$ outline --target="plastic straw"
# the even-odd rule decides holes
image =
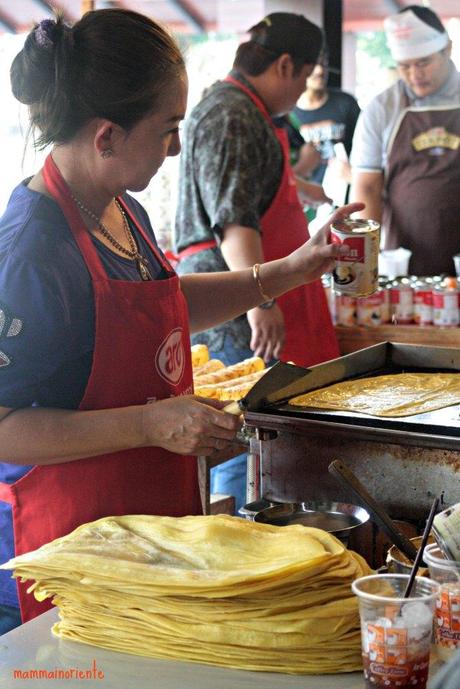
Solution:
[[[419,549],[418,549],[405,591],[403,597],[407,599],[410,595],[420,563],[422,559],[424,549],[427,543],[435,514],[438,508],[439,498],[435,498],[432,504],[430,512],[428,517],[426,523]]]

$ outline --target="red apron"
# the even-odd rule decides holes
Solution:
[[[458,228],[460,213],[460,148],[458,144],[460,135],[460,107],[456,105],[434,108],[408,108],[399,122],[399,127],[393,134],[385,179],[386,201],[384,208],[385,248],[392,249],[402,246],[412,251],[408,272],[417,275],[436,275],[444,272],[454,275],[453,255],[460,252],[460,234]]]
[[[187,306],[179,285],[179,280],[137,223],[137,227],[161,263],[172,276],[164,280],[132,282],[108,279],[90,236],[71,197],[70,192],[52,158],[48,156],[44,168],[44,177],[47,188],[64,213],[91,276],[94,295],[96,328],[92,370],[79,410],[91,410],[145,404],[150,400],[192,393],[192,374]],[[110,515],[149,514],[177,516],[202,513],[195,458],[176,455],[160,448],[150,447],[123,451],[47,466],[37,465],[13,485],[0,484],[0,499],[12,504],[15,546],[16,555],[36,549],[43,544],[68,533],[81,524]],[[27,584],[18,583],[22,620],[27,621],[51,607],[49,600],[39,604],[32,595],[26,593]],[[127,207],[123,204],[132,221],[136,222]]]
[[[285,361],[291,361],[298,365],[308,367],[339,356],[340,352],[334,328],[332,324],[322,281],[318,280],[307,285],[299,287],[277,298],[277,303],[283,313],[286,338],[284,347],[280,358]],[[283,151],[284,162],[282,179],[276,194],[270,206],[261,219],[261,235],[264,260],[269,261],[285,257],[299,247],[309,239],[307,223],[302,207],[299,201],[294,177],[290,163],[288,138],[285,130],[274,126],[263,102],[242,83],[231,77],[225,79],[244,91],[251,99],[273,129]]]

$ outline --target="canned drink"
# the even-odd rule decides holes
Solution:
[[[424,279],[418,279],[413,286],[414,310],[414,322],[418,325],[423,326],[432,324],[433,320],[433,296],[431,283]]]
[[[460,321],[459,304],[459,291],[457,289],[440,286],[433,289],[433,322],[435,326],[453,327],[457,327]]]
[[[436,540],[443,551],[450,559],[460,562],[460,502],[435,515],[433,521],[432,530]]]
[[[360,326],[368,327],[380,325],[383,323],[382,317],[384,302],[384,298],[385,291],[379,287],[375,293],[366,297],[357,298],[357,306],[356,310],[357,324]]]
[[[374,293],[378,286],[378,261],[380,237],[380,224],[373,220],[362,220],[348,218],[331,225],[331,234],[332,242],[346,245],[349,253],[336,259],[333,274],[333,287],[338,293],[355,297],[364,297]]]
[[[349,327],[354,326],[356,322],[357,299],[353,297],[332,292],[331,304],[332,318],[334,324]]]
[[[411,324],[413,321],[413,314],[414,310],[413,305],[413,289],[407,279],[402,278],[401,280],[396,280],[391,284],[390,293],[391,321],[395,324]]]
[[[386,276],[380,276],[378,281],[379,287],[383,292],[383,299],[381,311],[382,320],[381,321],[382,324],[390,323],[391,321],[390,289],[391,283]]]
[[[383,291],[382,319],[382,324],[389,323],[391,322],[391,311],[390,294],[391,282],[386,278],[385,281],[379,282],[379,285]]]

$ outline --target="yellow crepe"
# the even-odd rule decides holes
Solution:
[[[359,617],[356,598],[351,593],[350,584],[355,578],[369,573],[370,569],[360,556],[345,549],[342,543],[326,532],[297,525],[282,528],[223,515],[174,518],[137,515],[102,519],[80,527],[67,536],[56,540],[33,552],[15,558],[1,568],[14,568],[14,575],[36,581],[31,587],[39,600],[49,597],[59,606],[60,620],[52,630],[58,636],[134,654],[179,659],[253,670],[299,673],[338,672],[358,670],[361,666]]]
[[[192,363],[193,369],[204,364],[209,361],[209,354],[208,347],[204,344],[196,344],[191,346],[191,351]]]
[[[289,401],[289,405],[313,408],[321,408],[350,411],[385,417],[401,417],[427,412],[460,403],[460,373],[401,373],[344,381],[294,398]]]
[[[265,375],[271,368],[266,368],[237,378],[235,378],[212,384],[202,385],[200,378],[196,379],[194,389],[196,395],[222,400],[237,400],[241,399],[250,391],[257,381]]]
[[[225,366],[223,362],[217,359],[211,359],[203,364],[194,368],[193,369],[193,376],[194,380],[198,378],[203,375],[225,368]]]
[[[200,380],[198,382],[201,386],[212,384],[217,384],[251,374],[265,369],[265,363],[261,357],[251,357],[232,365],[227,366],[216,371],[200,376]]]

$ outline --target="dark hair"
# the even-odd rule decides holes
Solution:
[[[251,76],[258,76],[266,71],[269,67],[280,55],[280,54],[266,48],[252,41],[248,41],[239,45],[234,60],[233,67],[242,71]],[[305,64],[305,59],[290,55],[294,65],[294,76],[298,75]]]
[[[17,100],[28,105],[31,127],[41,132],[34,145],[41,148],[51,143],[67,143],[93,117],[107,118],[129,131],[136,123],[153,110],[164,87],[172,78],[180,76],[185,68],[183,56],[172,37],[156,22],[136,12],[117,9],[89,11],[72,27],[66,25],[61,16],[56,15],[56,21],[44,20],[30,32],[21,51],[14,59],[10,72],[12,91]]]
[[[430,8],[418,5],[410,5],[405,7],[398,12],[398,15],[407,11],[411,11],[422,21],[426,24],[430,26],[441,33],[445,33],[445,29],[441,21],[436,13],[432,10]]]

